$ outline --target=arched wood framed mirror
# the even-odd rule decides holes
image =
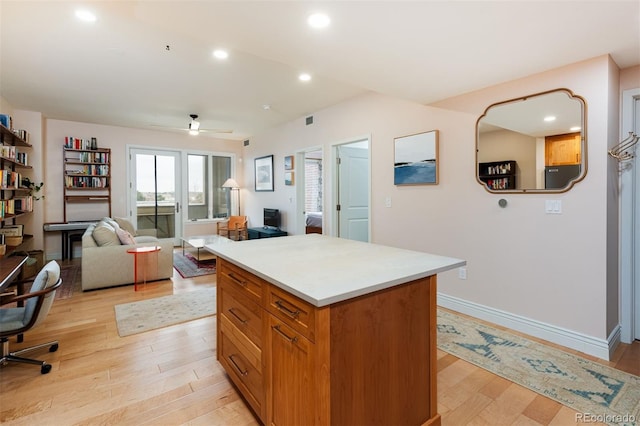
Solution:
[[[577,182],[583,179],[587,171],[586,104],[583,98],[574,94],[569,89],[557,89],[490,105],[478,120],[476,126],[476,176],[478,181],[487,191],[495,193],[521,193],[566,192]]]

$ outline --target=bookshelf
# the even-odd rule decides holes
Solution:
[[[516,189],[516,161],[510,160],[503,161],[478,163],[478,174],[479,178],[486,186],[489,190],[512,190]]]
[[[0,123],[0,255],[8,255],[34,236],[24,233],[24,225],[19,223],[19,219],[33,211],[33,199],[30,188],[24,185],[24,181],[27,177],[28,172],[33,169],[28,162],[29,158],[28,151],[33,146],[28,142],[29,134],[24,130],[12,130]]]
[[[97,147],[96,139],[80,139],[66,136],[63,149],[64,167],[64,222],[68,221],[68,211],[73,204],[105,204],[108,211],[108,216],[111,217],[111,150]]]

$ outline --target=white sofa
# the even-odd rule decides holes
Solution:
[[[99,222],[89,226],[82,236],[82,256],[81,260],[82,276],[82,291],[116,286],[134,283],[134,255],[127,253],[127,249],[136,246],[160,245],[162,249],[157,254],[157,269],[155,254],[142,256],[138,256],[139,268],[146,267],[141,263],[146,261],[147,281],[152,281],[170,278],[173,273],[173,239],[159,239],[154,236],[144,235],[137,235],[129,222],[123,219],[104,218]],[[117,233],[124,234],[128,233],[132,240],[124,240],[130,244],[123,244]]]

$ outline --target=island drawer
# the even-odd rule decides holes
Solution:
[[[221,352],[222,356],[219,360],[222,364],[232,380],[236,385],[258,416],[263,417],[264,395],[263,376],[262,378],[261,370],[256,368],[240,349],[236,345],[233,338],[223,331],[221,334],[221,339],[218,343],[221,347]]]
[[[236,289],[237,285],[225,281],[220,283],[221,310],[220,314],[223,315],[253,342],[257,347],[261,348],[262,344],[263,308],[255,302],[251,300],[245,295],[243,290]]]
[[[310,340],[315,342],[315,320],[316,308],[307,302],[282,290],[275,286],[269,284],[266,300],[268,311],[289,326]]]
[[[217,276],[218,284],[227,283],[240,290],[252,300],[261,303],[262,295],[263,280],[231,263],[222,259],[218,258],[218,266],[219,270]]]

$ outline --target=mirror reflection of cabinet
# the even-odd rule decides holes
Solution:
[[[562,192],[568,190],[585,176],[587,171],[586,140],[586,104],[584,100],[567,89],[559,89],[497,103],[489,106],[478,120],[476,128],[476,175],[478,182],[490,192]],[[488,184],[488,179],[483,171],[483,164],[500,162],[515,161],[516,165],[514,184],[505,187]]]
[[[581,163],[581,137],[580,133],[572,133],[570,134],[547,136],[545,139],[545,165],[548,166],[573,165]]]

